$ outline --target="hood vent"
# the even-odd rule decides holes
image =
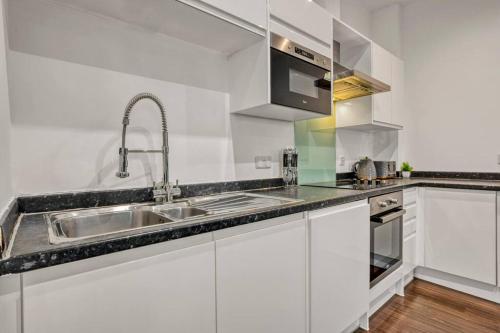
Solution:
[[[340,43],[334,41],[333,50],[333,69],[332,73],[333,79],[333,101],[341,101],[364,96],[376,94],[376,93],[387,92],[391,90],[390,86],[366,74],[354,69],[349,69],[339,64],[340,58]]]

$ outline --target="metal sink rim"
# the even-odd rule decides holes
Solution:
[[[49,236],[49,242],[52,244],[62,244],[75,242],[88,239],[96,239],[134,231],[140,231],[167,226],[171,227],[175,227],[192,223],[209,221],[217,217],[224,218],[231,216],[237,216],[241,214],[248,214],[257,212],[272,208],[284,207],[304,201],[302,200],[270,195],[241,192],[230,192],[228,193],[221,193],[184,199],[165,204],[150,203],[140,203],[101,207],[68,210],[62,211],[48,212],[44,213],[44,218],[48,226]],[[111,232],[86,236],[77,238],[63,237],[57,235],[53,228],[56,222],[50,220],[53,216],[81,214],[85,216],[93,216],[92,212],[99,211],[108,212],[118,212],[132,209],[150,209],[154,213],[172,221],[170,222],[151,225],[133,228],[129,228]],[[206,214],[198,215],[182,219],[176,219],[161,212],[163,210],[175,208],[192,207],[196,208],[196,204],[200,202],[206,202],[210,200],[229,198],[242,195],[257,198],[265,198],[279,200],[280,204],[254,209],[244,209],[240,211],[229,211],[221,213],[214,213],[208,210]]]

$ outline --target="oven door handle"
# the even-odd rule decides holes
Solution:
[[[406,212],[406,210],[404,209],[402,209],[395,212],[389,213],[389,214],[377,217],[373,217],[372,216],[371,221],[384,224],[385,223],[392,221],[398,218],[403,216]]]

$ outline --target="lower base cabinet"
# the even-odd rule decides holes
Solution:
[[[370,230],[370,210],[367,201],[361,201],[310,213],[310,250],[311,316],[311,333],[334,333],[341,332],[361,317],[368,312],[369,302]]]
[[[0,276],[0,332],[5,333],[21,333],[21,289],[20,274],[15,274],[13,275]]]
[[[497,242],[496,237],[496,192],[488,191],[452,189],[438,189],[426,188],[424,198],[425,267],[493,285],[496,285],[497,264],[496,253]]]
[[[307,287],[306,274],[306,220],[299,214],[215,232],[216,246],[217,304],[217,333],[304,333],[308,330],[306,316],[307,310],[306,293]]]
[[[89,333],[94,332],[147,333],[167,332],[178,333],[216,333],[215,310],[215,249],[213,241],[149,257],[123,263],[75,273],[70,271],[74,268],[81,271],[84,266],[106,260],[111,256],[146,250],[151,247],[141,248],[110,255],[26,273],[23,278],[24,290],[24,333]],[[160,245],[170,246],[174,244],[165,243]]]

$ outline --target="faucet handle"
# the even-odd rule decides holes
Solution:
[[[176,179],[175,187],[174,185],[171,189],[172,196],[180,196],[181,194],[181,190],[179,186],[179,181],[180,180]]]

